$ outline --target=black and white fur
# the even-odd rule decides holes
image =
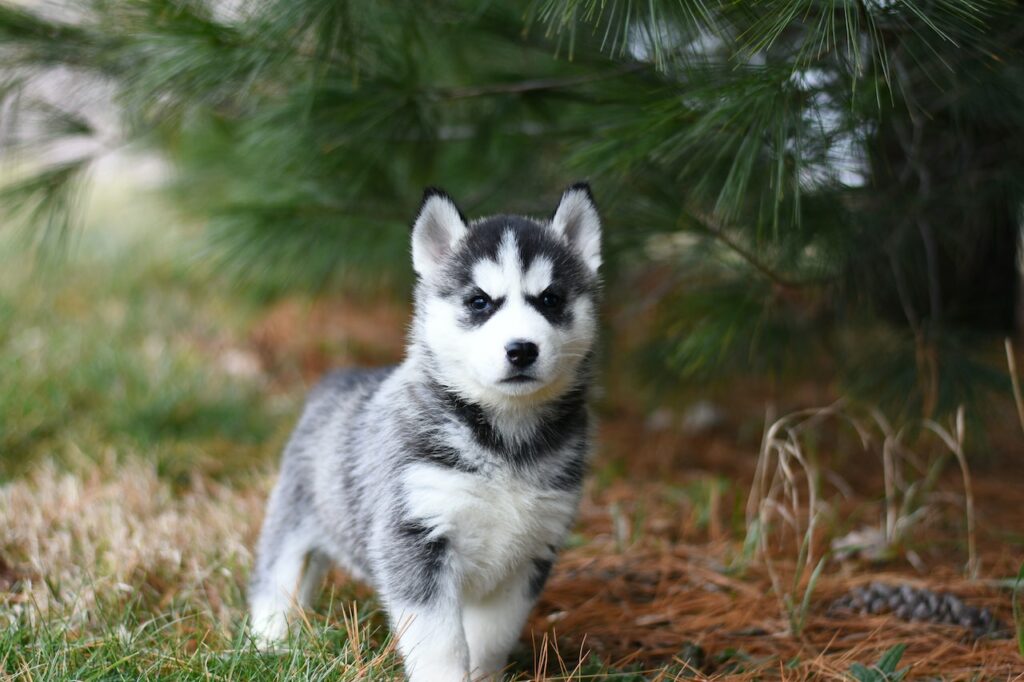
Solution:
[[[590,421],[587,406],[599,289],[600,221],[588,187],[581,183],[567,189],[550,221],[502,214],[468,223],[451,198],[440,190],[428,190],[412,231],[412,260],[418,279],[407,358],[395,368],[331,373],[314,390],[284,453],[280,477],[268,504],[250,591],[251,625],[257,642],[268,644],[286,635],[290,610],[312,603],[331,562],[375,587],[388,613],[408,675],[413,682],[497,679],[573,523],[589,451]]]

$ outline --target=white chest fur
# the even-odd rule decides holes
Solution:
[[[506,472],[490,478],[425,464],[417,464],[405,469],[403,482],[410,514],[449,540],[456,567],[462,577],[463,593],[482,596],[487,594],[518,567],[536,558],[550,558],[552,546],[558,548],[574,516],[576,496],[563,491],[539,489]]]

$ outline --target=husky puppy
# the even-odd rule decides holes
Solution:
[[[503,214],[468,222],[453,200],[441,190],[427,189],[412,231],[412,260],[418,279],[406,360],[395,368],[331,373],[313,391],[284,453],[280,476],[268,504],[250,589],[251,626],[257,642],[265,644],[286,636],[288,611],[311,604],[332,561],[375,588],[386,610],[411,682],[460,682],[470,679],[498,679],[574,520],[588,457],[590,430],[587,403],[596,326],[601,225],[587,184],[568,187],[549,221]]]

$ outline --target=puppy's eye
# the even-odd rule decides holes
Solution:
[[[541,304],[546,308],[558,308],[562,303],[562,298],[557,293],[546,291],[541,295]]]
[[[492,302],[486,295],[479,294],[468,299],[467,304],[470,309],[477,312],[483,312],[491,308]]]

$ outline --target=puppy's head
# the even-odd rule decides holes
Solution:
[[[468,399],[486,404],[534,404],[559,396],[574,384],[584,358],[591,352],[595,336],[601,233],[600,219],[587,184],[575,184],[565,191],[550,221],[501,214],[468,223],[452,198],[440,190],[428,189],[412,230],[412,258],[418,278],[414,341],[430,356],[439,381]]]

